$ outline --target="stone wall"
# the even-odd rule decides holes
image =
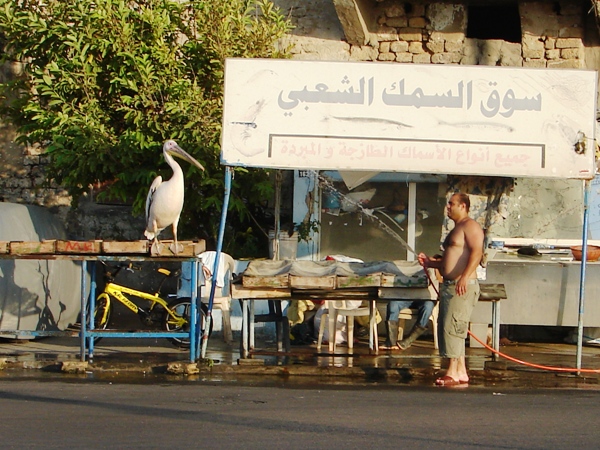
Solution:
[[[64,222],[70,209],[71,199],[67,191],[54,183],[46,183],[45,178],[45,168],[48,160],[36,147],[19,145],[14,142],[15,134],[14,128],[6,124],[0,124],[0,201],[35,205],[47,207]]]
[[[454,3],[405,2],[385,0],[373,0],[363,3],[363,18],[369,31],[366,45],[348,44],[343,36],[351,25],[345,23],[346,31],[341,25],[330,0],[296,1],[292,0],[274,0],[277,4],[293,18],[296,28],[291,37],[294,59],[373,61],[426,64],[457,64],[563,68],[585,68],[584,50],[585,14],[582,1],[536,2],[520,2],[518,8],[521,21],[522,43],[513,43],[500,40],[481,40],[467,37],[468,3]],[[320,11],[319,18],[314,15],[315,11]]]
[[[7,202],[24,203],[50,207],[70,206],[71,198],[65,190],[53,183],[45,183],[45,168],[49,158],[43,155],[37,147],[17,145],[14,141],[14,130],[9,125],[2,125],[0,133],[0,160],[2,164],[2,171],[0,175],[0,199]]]
[[[47,157],[43,155],[39,146],[23,145],[15,144],[16,137],[14,128],[8,124],[0,122],[0,201],[7,202],[30,204],[51,208],[64,221],[72,200],[67,192],[59,186],[45,181],[45,167],[48,161]],[[21,74],[21,65],[17,63],[0,65],[0,81],[3,82]]]
[[[88,195],[81,197],[77,208],[72,208],[72,198],[66,190],[52,181],[46,181],[46,168],[49,158],[43,154],[38,146],[16,144],[14,127],[4,124],[0,124],[0,201],[14,203],[29,204],[46,207],[64,223],[70,239],[99,239],[132,240],[143,239],[144,220],[140,217],[134,217],[130,205],[112,205],[98,204]]]

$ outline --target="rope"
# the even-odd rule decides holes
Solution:
[[[468,331],[468,335],[474,339],[485,348],[497,355],[513,362],[526,366],[543,370],[559,372],[565,372],[570,373],[574,372],[581,373],[593,373],[600,374],[600,369],[586,369],[568,368],[551,366],[541,365],[521,360],[503,353],[484,343],[469,330]],[[427,277],[439,297],[439,292],[433,283],[427,271],[425,271]]]
[[[484,343],[478,338],[470,331],[467,333],[473,338],[480,344],[487,349],[500,356],[511,361],[527,366],[539,369],[551,371],[564,372],[572,372],[595,373],[600,373],[600,369],[586,369],[568,368],[549,366],[541,365],[524,361],[505,354],[499,351],[498,351]]]

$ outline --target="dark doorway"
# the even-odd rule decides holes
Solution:
[[[512,4],[492,5],[472,5],[468,7],[468,12],[467,37],[477,39],[498,39],[510,42],[517,43],[521,43],[521,32],[520,17],[517,3]]]

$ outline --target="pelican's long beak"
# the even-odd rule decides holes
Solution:
[[[190,163],[196,166],[204,171],[204,167],[194,158],[190,155],[184,150],[176,144],[167,150],[173,156],[185,160]]]

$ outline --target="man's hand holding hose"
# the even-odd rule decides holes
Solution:
[[[418,254],[418,262],[422,265],[424,269],[432,268],[437,269],[441,268],[442,257],[439,255],[434,255],[433,257],[429,257],[422,252]]]

